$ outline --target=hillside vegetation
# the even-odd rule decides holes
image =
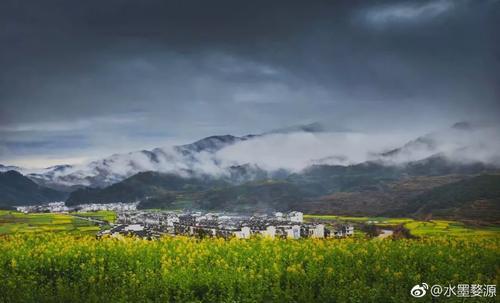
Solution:
[[[347,192],[340,192],[314,199],[308,203],[303,203],[301,209],[309,213],[366,216],[380,216],[428,218],[433,217],[455,219],[469,221],[500,223],[500,175],[492,175],[486,174],[473,177],[469,177],[457,175],[433,177],[417,177],[386,183],[384,187],[376,190]]]
[[[63,201],[67,198],[67,193],[60,192],[56,190],[44,187],[37,184],[28,178],[16,171],[12,171],[3,172],[5,173],[0,172],[0,208],[10,208],[17,205],[38,204],[46,202]]]
[[[400,170],[372,163],[348,167],[326,166],[314,166],[300,174],[294,174],[282,179],[267,179],[235,184],[222,179],[204,178],[184,178],[176,175],[146,172],[135,175],[123,181],[102,189],[85,188],[73,192],[67,201],[68,205],[87,203],[132,202],[140,200],[140,208],[192,209],[248,212],[298,209],[306,213],[363,216],[415,217],[422,218],[431,217],[480,222],[499,223],[500,175],[496,174],[468,175],[459,174],[434,176],[430,175],[412,176],[402,174]]]
[[[472,178],[452,183],[434,188],[422,194],[415,198],[410,202],[406,211],[419,216],[425,216],[429,214],[436,216],[445,216],[451,218],[465,218],[471,220],[482,220],[493,221],[500,224],[500,175],[481,175]]]
[[[172,174],[165,174],[154,172],[141,172],[120,182],[104,188],[85,188],[73,191],[66,202],[67,205],[73,205],[89,203],[133,202],[149,197],[161,196],[169,193],[182,192],[194,192],[216,187],[220,184],[225,184],[224,182],[210,179],[194,178],[186,178]]]

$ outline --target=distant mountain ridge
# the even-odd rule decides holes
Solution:
[[[8,166],[0,164],[0,172],[14,171],[19,171],[23,169],[17,166],[12,166],[6,165]]]
[[[181,145],[168,148],[156,148],[152,150],[144,150],[122,154],[114,154],[108,157],[94,161],[82,166],[63,165],[53,166],[36,173],[27,173],[28,177],[40,184],[63,190],[71,191],[76,186],[84,186],[99,187],[108,186],[140,172],[153,171],[168,173],[175,172],[182,176],[188,176],[195,177],[200,174],[200,168],[203,169],[207,164],[219,174],[231,175],[237,178],[233,165],[222,167],[214,154],[224,148],[242,142],[265,136],[276,134],[286,134],[298,132],[314,133],[323,131],[323,126],[319,123],[308,124],[284,128],[258,135],[251,134],[240,137],[229,135],[210,136],[189,144]],[[247,177],[251,167],[258,171],[263,170],[253,165],[247,165],[246,170]],[[20,167],[19,171],[24,172]],[[201,175],[205,174],[202,170]]]
[[[341,191],[319,197],[314,198],[296,205],[294,207],[308,213],[327,214],[333,214],[355,216],[404,217],[412,217],[421,219],[438,218],[466,221],[473,223],[500,224],[500,173],[484,174],[471,176],[463,175],[456,175],[413,177],[385,182],[376,187],[363,191]]]
[[[422,207],[423,212],[409,209],[413,199],[435,187],[472,178],[480,174],[499,174],[499,161],[491,161],[499,152],[485,153],[483,131],[468,123],[457,123],[450,128],[418,137],[397,148],[377,154],[369,160],[353,163],[346,160],[347,155],[335,153],[335,145],[326,145],[321,157],[311,159],[302,170],[294,170],[279,166],[272,169],[252,160],[254,150],[265,150],[264,155],[275,152],[272,145],[284,145],[280,150],[286,152],[290,141],[307,138],[305,142],[314,142],[323,138],[343,138],[338,136],[329,137],[323,126],[319,124],[289,127],[257,135],[236,136],[230,135],[210,136],[189,144],[113,155],[82,165],[58,165],[36,172],[27,171],[26,175],[46,194],[46,186],[56,190],[50,194],[24,195],[26,184],[8,192],[11,200],[19,204],[38,203],[68,195],[67,204],[126,202],[140,201],[140,208],[185,208],[255,211],[298,209],[308,212],[321,213],[325,212],[355,215],[421,215],[425,213],[433,213],[432,209]],[[482,204],[478,214],[489,211],[494,214],[493,204],[496,200],[489,200]],[[248,161],[230,161],[224,156],[242,152]],[[447,203],[440,195],[435,209]],[[467,212],[457,211],[458,216],[469,217]],[[308,146],[298,145],[306,150]]]
[[[202,191],[219,186],[227,185],[224,181],[208,178],[186,178],[173,174],[166,174],[155,172],[141,172],[120,182],[104,188],[87,188],[79,189],[71,193],[66,202],[67,205],[73,205],[90,203],[133,202],[147,199],[149,197],[154,197],[163,195],[169,193],[174,193],[181,192],[185,193]]]
[[[316,165],[300,173],[284,175],[278,178],[269,178],[265,174],[254,180],[249,179],[238,184],[209,176],[201,178],[189,178],[176,175],[151,172],[140,173],[103,189],[81,189],[72,193],[67,201],[68,204],[126,202],[140,201],[139,207],[176,209],[180,208],[211,210],[242,211],[246,212],[295,209],[311,213],[333,213],[349,215],[390,216],[422,216],[434,214],[438,217],[447,217],[445,213],[432,211],[446,207],[448,194],[436,198],[433,207],[420,208],[425,211],[417,212],[416,199],[438,187],[473,179],[480,173],[498,174],[500,170],[479,165],[458,165],[450,163],[445,159],[436,157],[429,161],[410,163],[405,166],[389,166],[374,162],[370,162],[347,166]],[[481,213],[485,221],[495,221],[499,218],[495,215],[496,204],[490,201],[472,217],[466,212],[461,212],[455,218],[481,221]],[[500,187],[500,179],[491,176],[490,188]],[[466,200],[461,204],[464,209],[473,201]],[[461,182],[451,188],[459,188]],[[469,194],[467,189],[464,194]]]
[[[48,188],[40,186],[28,178],[16,171],[11,170],[6,172],[0,172],[0,206],[5,207],[11,207],[17,205],[37,204],[56,201],[63,201],[67,198],[67,194]]]
[[[84,186],[97,187],[105,187],[123,180],[139,172],[154,171],[162,173],[174,173],[184,177],[196,177],[208,175],[230,179],[237,183],[260,179],[264,176],[274,178],[278,175],[282,176],[293,173],[286,167],[271,170],[256,163],[248,162],[235,163],[226,161],[222,154],[231,148],[246,145],[244,149],[239,151],[252,155],[252,145],[261,148],[263,144],[274,145],[273,139],[277,136],[278,140],[284,136],[299,134],[307,134],[311,136],[321,136],[327,133],[327,128],[318,122],[304,125],[292,126],[255,135],[237,136],[230,135],[210,136],[189,144],[177,146],[117,154],[82,165],[60,165],[51,167],[35,172],[15,167],[11,168],[21,172],[40,185],[69,192]],[[490,154],[484,161],[477,161],[466,158],[461,159],[461,155],[478,155],[484,153],[480,142],[471,148],[462,137],[479,137],[478,128],[468,122],[460,122],[443,131],[430,133],[408,142],[402,146],[373,156],[373,162],[380,162],[387,166],[405,165],[412,162],[415,169],[436,157],[449,158],[457,158],[458,165],[462,162],[475,165],[481,163],[485,166],[490,166],[487,162],[492,159]],[[332,163],[338,163],[343,166],[353,164],[348,161],[348,155],[336,154],[334,149],[330,154],[317,158],[311,158],[309,162],[311,166]],[[445,152],[439,149],[447,138],[451,138],[451,143],[444,144],[446,148]],[[449,171],[453,171],[454,161],[449,161]],[[496,155],[497,159],[493,162],[500,163],[500,155]],[[423,162],[417,165],[416,160]]]
[[[229,145],[251,138],[253,136],[238,137],[227,135],[221,136],[213,136],[202,139],[193,143],[169,148],[156,148],[150,151],[145,150],[123,154],[115,154],[109,157],[99,160],[94,161],[83,167],[71,166],[67,166],[57,171],[53,170],[49,170],[40,174],[29,174],[28,176],[37,182],[53,186],[58,184],[62,184],[67,186],[82,185],[97,187],[107,186],[120,181],[139,172],[150,171],[166,172],[173,171],[179,172],[182,176],[189,176],[194,175],[195,167],[199,161],[197,158],[201,153],[210,154],[215,152]]]

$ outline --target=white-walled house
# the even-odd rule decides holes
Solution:
[[[290,228],[285,230],[287,234],[287,238],[290,239],[299,239],[300,237],[300,229],[301,229],[299,225],[294,225]]]
[[[276,227],[274,226],[267,226],[266,229],[261,231],[260,233],[265,237],[271,238],[275,238],[276,234]]]
[[[250,227],[242,227],[240,231],[235,231],[234,233],[235,238],[246,239],[250,238],[251,234],[251,230]]]
[[[354,227],[351,225],[347,225],[345,231],[345,235],[348,236],[352,236],[354,233]]]
[[[321,224],[317,224],[313,229],[310,229],[310,237],[315,238],[324,238],[325,236],[325,225]]]
[[[301,223],[303,222],[303,213],[301,212],[296,211],[292,211],[287,215],[288,219],[290,222]]]

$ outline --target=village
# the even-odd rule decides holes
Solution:
[[[52,202],[38,205],[18,206],[15,207],[17,211],[24,213],[56,213],[79,212],[88,212],[104,210],[115,211],[132,211],[137,209],[139,202],[127,203],[123,203],[119,202],[115,203],[97,203],[81,204],[73,206],[67,206],[63,200],[59,202]]]
[[[111,228],[99,232],[98,237],[106,235],[114,236],[121,235],[134,235],[145,238],[155,238],[164,235],[181,235],[197,237],[214,237],[247,239],[256,235],[271,238],[297,239],[302,238],[336,238],[352,236],[354,232],[354,226],[347,224],[340,224],[327,228],[324,224],[310,223],[305,223],[303,219],[303,213],[296,211],[286,213],[276,212],[272,214],[254,215],[248,215],[217,213],[208,213],[196,212],[182,213],[163,211],[122,211],[117,213],[117,221]]]
[[[190,211],[137,210],[138,203],[119,203],[85,204],[68,207],[62,202],[53,202],[47,204],[31,206],[19,206],[16,210],[25,213],[67,213],[79,218],[91,221],[101,226],[102,230],[97,233],[97,237],[109,236],[132,235],[149,239],[159,238],[164,235],[183,235],[201,238],[206,237],[214,237],[247,239],[257,235],[270,238],[284,238],[288,239],[311,238],[339,238],[353,236],[354,228],[351,224],[339,223],[327,226],[321,223],[306,223],[302,212],[292,211],[286,213],[280,212],[246,215],[242,214]],[[89,213],[104,210],[116,212],[117,217],[115,222],[102,221],[91,216],[82,216],[81,213]]]

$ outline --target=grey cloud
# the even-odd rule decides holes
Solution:
[[[375,26],[381,25],[381,26],[393,23],[403,23],[424,22],[441,16],[453,9],[461,1],[441,0],[435,0],[433,1],[402,2],[393,4],[376,6],[368,9],[362,14],[368,23]]]
[[[384,132],[394,127],[408,132],[427,131],[460,120],[492,120],[500,114],[499,90],[500,48],[495,29],[500,27],[499,2],[489,1],[244,1],[96,1],[22,1],[7,0],[0,4],[0,135],[7,140],[23,129],[32,131],[31,136],[57,137],[60,132],[86,137],[91,146],[81,148],[81,155],[163,145],[173,141],[188,142],[207,135],[231,133],[237,135],[262,132],[283,126],[316,121],[331,122],[361,132]],[[12,158],[1,146],[0,163]],[[112,117],[130,116],[129,120],[121,122]],[[105,146],[116,139],[120,144]]]

